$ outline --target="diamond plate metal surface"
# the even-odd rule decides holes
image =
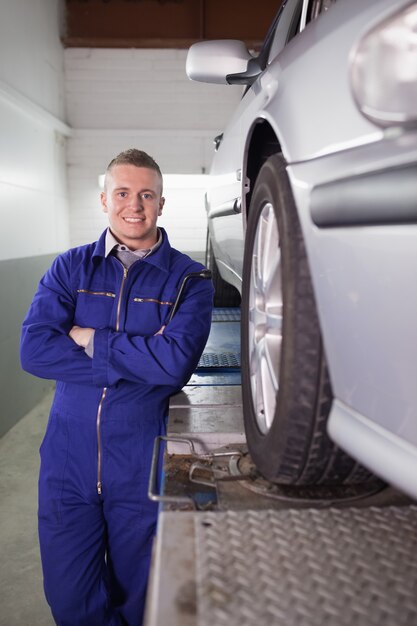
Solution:
[[[240,312],[240,308],[232,307],[230,308],[214,308],[212,314],[212,322],[233,321],[240,321],[241,317]]]
[[[197,370],[213,368],[240,368],[240,353],[211,353],[205,352],[201,357],[197,366]]]
[[[196,515],[197,572],[198,626],[417,626],[417,506],[358,509],[343,509],[217,512]]]

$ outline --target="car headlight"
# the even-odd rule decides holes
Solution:
[[[417,124],[417,1],[383,21],[363,36],[352,52],[350,60],[350,74],[352,90],[358,107],[365,116],[382,126],[399,125],[411,126]]]

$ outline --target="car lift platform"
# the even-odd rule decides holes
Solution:
[[[161,503],[152,563],[145,621],[146,626],[417,626],[417,504],[399,492],[376,481],[371,485],[338,489],[277,487],[259,476],[248,454],[244,435],[240,389],[239,309],[214,309],[212,329],[205,352],[194,375],[183,391],[171,400],[167,442],[164,457],[163,484],[160,491],[151,484],[152,497]],[[155,452],[164,447],[157,442]]]

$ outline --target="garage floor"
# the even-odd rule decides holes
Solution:
[[[53,626],[53,621],[43,595],[42,578],[37,535],[37,483],[39,464],[38,450],[45,430],[52,398],[51,393],[7,433],[0,441],[0,516],[1,520],[0,543],[0,581],[1,595],[0,626]]]

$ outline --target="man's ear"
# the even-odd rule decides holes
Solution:
[[[165,198],[163,197],[161,197],[159,203],[159,205],[158,216],[162,215],[163,208],[165,203]]]
[[[105,192],[101,192],[100,196],[100,200],[102,205],[102,208],[103,212],[107,213],[108,212],[106,196]]]

